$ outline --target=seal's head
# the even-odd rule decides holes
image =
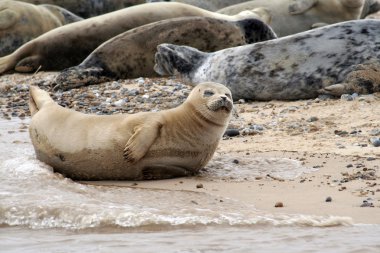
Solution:
[[[233,107],[232,96],[230,90],[225,86],[221,84],[217,83],[209,82],[205,82],[197,85],[192,91],[185,103],[189,105],[195,110],[203,116],[204,118],[221,125],[225,125],[229,121]]]

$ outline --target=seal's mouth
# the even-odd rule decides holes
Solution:
[[[218,100],[212,103],[208,106],[208,109],[215,112],[223,112],[230,113],[232,111],[233,105],[231,101],[227,100],[220,99],[222,100]]]

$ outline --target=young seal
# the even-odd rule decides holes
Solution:
[[[100,15],[127,7],[139,4],[145,3],[145,0],[21,0],[22,2],[26,2],[36,4],[51,4],[60,6],[80,16],[80,17],[87,18]]]
[[[248,9],[253,9],[259,7],[269,10],[272,19],[271,26],[279,37],[298,33],[326,25],[360,18],[366,0],[278,0],[274,1],[262,0],[254,0],[243,3],[227,7],[218,11],[220,13],[232,15]]]
[[[246,12],[233,16],[224,15],[208,11],[189,5],[178,3],[163,3],[153,3],[143,4],[127,8],[100,16],[88,19],[64,26],[58,28],[48,32],[27,43],[10,55],[0,58],[0,74],[12,69],[14,69],[19,72],[32,72],[40,68],[40,70],[60,70],[80,64],[92,51],[105,41],[119,34],[136,27],[162,20],[176,17],[195,16],[213,17],[232,21],[240,18],[243,16],[250,17],[251,15],[256,18],[257,14]]]
[[[258,19],[250,19],[244,18],[237,21],[227,21],[213,18],[203,17],[186,17],[166,20],[153,23],[130,30],[111,39],[101,45],[94,51],[79,65],[65,70],[57,76],[55,81],[56,85],[55,89],[59,88],[64,90],[111,80],[125,78],[150,77],[158,75],[153,69],[154,65],[154,56],[158,45],[164,43],[174,43],[191,46],[201,50],[210,52],[232,47],[276,38],[276,36],[270,27]]]
[[[363,20],[349,21],[269,41],[222,50],[214,53],[205,53],[190,47],[165,44],[158,46],[155,69],[159,74],[180,74],[187,80],[195,84],[206,80],[225,84],[231,91],[235,99],[264,100],[289,100],[313,98],[322,93],[337,95],[350,92],[369,93],[379,91],[379,83],[373,82],[378,78],[373,78],[380,73],[375,71],[380,59],[380,20]],[[351,74],[355,72],[360,74]]]
[[[25,43],[33,39],[46,32],[63,25],[82,20],[83,19],[70,12],[58,6],[50,5],[35,5],[16,1],[4,0],[0,2],[0,56],[8,55]]]
[[[194,88],[185,102],[181,105],[175,108],[158,112],[142,112],[134,114],[102,115],[92,115],[80,113],[57,105],[46,92],[36,87],[30,87],[30,99],[29,106],[32,116],[29,130],[31,139],[38,159],[52,166],[55,171],[76,180],[129,180],[160,179],[191,175],[204,167],[211,158],[226,128],[230,118],[233,105],[230,91],[225,86],[215,83],[202,83]]]

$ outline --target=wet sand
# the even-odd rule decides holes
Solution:
[[[137,182],[91,182],[92,184],[117,185],[129,187],[201,192],[254,204],[256,209],[273,213],[331,215],[352,217],[354,223],[380,224],[380,149],[373,140],[380,137],[380,93],[370,95],[328,99],[322,98],[307,100],[258,102],[240,101],[235,104],[239,117],[232,120],[229,128],[237,130],[240,135],[232,137],[224,137],[217,151],[217,156],[232,156],[238,162],[246,157],[262,156],[294,159],[300,161],[307,167],[314,167],[315,171],[293,179],[281,179],[270,175],[259,176],[253,180],[235,180],[235,178],[209,179],[201,176],[168,180]],[[175,79],[135,79],[108,83],[54,94],[54,99],[61,104],[79,111],[104,114],[115,113],[132,113],[149,110],[160,110],[176,106],[184,100],[191,88]],[[2,118],[18,117],[29,117],[27,106],[27,84],[36,84],[47,90],[55,74],[42,72],[34,76],[17,74],[0,76],[0,101]],[[275,207],[276,203],[281,206],[280,201],[284,207]],[[326,202],[327,197],[331,197],[331,202]]]

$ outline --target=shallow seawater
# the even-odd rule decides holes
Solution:
[[[380,252],[380,242],[377,238],[380,233],[380,225],[352,225],[350,217],[342,217],[299,215],[286,215],[265,213],[247,204],[199,192],[138,189],[126,187],[86,185],[73,181],[53,172],[51,168],[36,159],[27,130],[28,120],[11,119],[13,120],[0,120],[0,232],[1,252],[166,252],[256,252],[260,251],[273,252],[284,252],[283,250],[295,252],[363,252]],[[286,178],[293,177],[312,172],[295,160],[263,159],[257,158],[240,160],[238,165],[231,163],[230,157],[216,157],[210,164],[202,176],[212,179],[222,178],[227,175],[238,180],[248,180],[261,173]]]

